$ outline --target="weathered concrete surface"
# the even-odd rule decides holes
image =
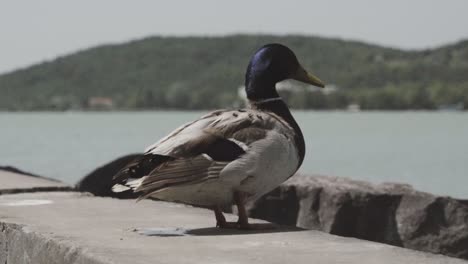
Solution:
[[[58,191],[71,190],[71,187],[63,183],[54,180],[36,176],[31,176],[3,170],[0,170],[0,194],[20,193],[24,192],[47,191]]]
[[[214,218],[211,211],[177,204],[145,200],[139,203],[133,201],[94,197],[80,193],[66,192],[55,192],[51,193],[32,193],[4,195],[0,196],[0,263],[16,264],[85,263],[229,263],[354,263],[364,264],[369,263],[468,263],[463,260],[409,250],[388,245],[348,238],[338,237],[317,231],[307,230],[276,229],[258,232],[224,231],[214,228]],[[142,235],[134,229],[144,233],[176,234],[186,230],[187,235],[166,237]],[[230,220],[236,219],[231,215],[227,215]],[[181,229],[173,231],[167,231],[175,228]]]

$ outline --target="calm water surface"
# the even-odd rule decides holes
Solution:
[[[306,158],[301,171],[313,174],[335,175],[376,182],[402,182],[411,184],[418,189],[434,193],[468,199],[468,113],[436,112],[294,112],[295,116],[303,130],[307,146]],[[69,183],[74,183],[98,166],[125,154],[139,152],[178,126],[202,115],[205,112],[93,112],[41,113],[0,113],[0,165],[12,165],[24,170],[59,179]]]

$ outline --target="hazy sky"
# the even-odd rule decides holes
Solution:
[[[235,33],[266,33],[289,34],[295,33],[352,39],[408,49],[432,47],[468,38],[468,0],[325,0],[321,1],[305,0],[268,1],[242,0],[231,1],[211,0],[180,1],[132,0],[82,0],[76,1],[54,0],[0,0],[0,73],[46,60],[78,50],[104,43],[117,43],[153,35],[215,35]]]

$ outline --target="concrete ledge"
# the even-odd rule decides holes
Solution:
[[[462,260],[355,239],[334,236],[317,231],[280,228],[258,232],[224,231],[213,227],[214,219],[211,211],[178,204],[145,200],[139,203],[129,200],[121,200],[97,197],[75,192],[55,192],[51,193],[33,193],[0,195],[0,263],[23,264],[70,263],[74,264],[89,263],[218,263],[355,263],[468,263]],[[232,220],[236,219],[231,215],[227,215]]]
[[[103,264],[108,262],[101,262],[97,256],[88,256],[84,250],[58,238],[51,238],[41,234],[31,232],[25,227],[19,225],[0,223],[0,263],[59,263],[82,264]]]
[[[31,176],[3,170],[0,170],[0,195],[4,194],[23,193],[27,192],[54,191],[63,191],[72,190],[72,187],[58,181],[37,176]]]

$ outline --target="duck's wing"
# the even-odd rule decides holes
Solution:
[[[142,192],[141,198],[145,198],[158,191],[176,185],[191,184],[219,177],[222,170],[229,164],[246,154],[254,143],[266,138],[268,133],[274,130],[276,134],[292,138],[293,129],[279,117],[273,114],[249,109],[250,110],[225,110],[215,111],[177,129],[164,138],[148,148],[143,156],[128,165],[117,174],[114,178],[117,184],[113,187],[113,191],[123,191],[131,189],[137,192]]]

